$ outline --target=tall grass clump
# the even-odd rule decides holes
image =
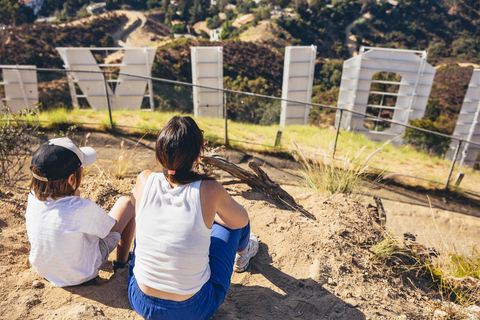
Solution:
[[[390,258],[396,255],[405,255],[406,251],[399,243],[395,238],[388,234],[384,234],[386,235],[378,242],[373,245],[370,249],[376,259],[383,259]]]
[[[143,138],[143,136],[135,145],[132,150],[126,150],[123,139],[120,144],[120,148],[118,154],[113,162],[114,170],[114,174],[117,179],[124,179],[127,175],[128,171],[135,165],[136,153],[136,149]]]
[[[373,255],[373,260],[378,263],[382,262],[386,265],[391,267],[395,271],[406,275],[410,278],[416,278],[416,281],[426,280],[432,289],[438,293],[443,301],[453,301],[465,305],[475,304],[480,302],[480,254],[474,247],[474,258],[467,257],[454,252],[449,252],[441,254],[414,241],[410,241],[406,240],[403,244],[390,235],[386,234],[381,240],[370,248],[370,251]]]
[[[441,296],[443,300],[448,300],[465,305],[479,304],[480,300],[480,281],[479,277],[480,263],[479,258],[473,259],[451,252],[434,260],[426,261],[420,269],[430,282],[432,286]]]
[[[382,149],[381,147],[377,149],[367,156],[364,161],[360,161],[360,159],[365,147],[361,148],[354,158],[347,156],[341,159],[335,159],[325,154],[322,156],[315,155],[307,156],[299,146],[292,140],[293,145],[295,146],[299,162],[301,163],[304,177],[309,187],[320,193],[332,194],[341,193],[350,194],[359,187],[363,177],[365,176],[369,167],[367,164],[372,157]]]
[[[472,257],[467,257],[457,254],[450,254],[450,260],[447,265],[450,272],[454,277],[469,277],[480,278],[480,253],[475,246],[473,249],[473,253]]]

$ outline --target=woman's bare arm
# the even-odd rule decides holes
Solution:
[[[214,221],[231,229],[236,229],[245,227],[248,222],[248,214],[244,208],[232,198],[221,184],[214,180],[204,180],[201,185],[200,192],[203,213],[205,224],[210,228]]]
[[[142,197],[146,182],[149,176],[152,172],[151,170],[144,170],[139,174],[137,178],[136,183],[132,191],[130,198],[132,203],[135,207],[135,211],[138,212],[139,207],[140,203]]]

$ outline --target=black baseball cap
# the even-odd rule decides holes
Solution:
[[[52,139],[44,143],[34,152],[31,163],[30,170],[34,167],[41,171],[44,177],[39,176],[34,174],[34,177],[39,180],[46,181],[52,181],[66,178],[76,171],[79,167],[91,165],[96,161],[97,155],[94,149],[90,147],[85,147],[79,148],[68,138],[65,137],[61,138]]]

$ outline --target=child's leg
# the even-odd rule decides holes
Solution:
[[[119,243],[117,247],[117,257],[116,261],[120,263],[126,263],[127,261],[130,248],[134,236],[135,228],[135,208],[130,200],[130,197],[123,196],[119,198],[108,215],[112,216],[117,222],[113,229],[110,231],[116,231],[121,234],[121,238]]]

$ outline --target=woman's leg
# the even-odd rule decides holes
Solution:
[[[250,222],[243,229],[237,229],[233,230],[220,225],[221,224],[214,223],[212,227],[210,250],[209,254],[211,274],[210,281],[214,283],[216,287],[221,288],[221,297],[219,295],[218,308],[223,301],[230,284],[231,278],[233,271],[233,266],[235,258],[237,252],[244,250],[248,245],[250,234]]]
[[[171,319],[175,318],[182,319],[209,319],[218,309],[225,298],[230,284],[236,252],[243,250],[248,246],[250,231],[250,224],[241,229],[231,230],[216,223],[212,226],[211,241],[209,255],[209,261],[211,272],[210,280],[206,283],[198,293],[188,300],[181,302],[174,302],[151,297],[144,294],[138,287],[133,271],[135,263],[135,248],[132,261],[129,267],[128,290],[129,300],[132,308],[144,318],[154,318],[161,315]]]

